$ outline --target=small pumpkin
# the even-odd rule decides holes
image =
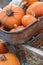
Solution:
[[[24,27],[23,25],[19,26],[15,25],[14,27],[16,27],[9,32],[21,31],[21,30],[25,28]]]
[[[22,24],[25,26],[30,25],[37,20],[34,16],[30,15],[25,15],[22,19]]]
[[[3,54],[8,52],[8,50],[5,44],[5,41],[4,41],[0,39],[0,54]]]
[[[9,53],[5,54],[1,54],[0,57],[0,65],[20,65],[19,59],[18,59],[16,55]]]
[[[28,7],[27,12],[26,10],[26,14],[30,14],[37,17],[43,16],[43,2],[36,2],[34,3]]]
[[[21,20],[24,15],[24,13],[23,9],[18,6],[14,5],[9,5],[5,6],[0,14],[0,19],[1,23],[2,23],[8,27],[12,29],[14,26],[14,24],[20,25],[21,24]]]
[[[27,7],[33,3],[39,1],[37,0],[23,0],[21,1],[26,3],[24,5]]]

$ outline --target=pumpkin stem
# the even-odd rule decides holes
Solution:
[[[1,61],[6,61],[6,57],[2,54],[1,53],[0,58],[3,60]]]
[[[17,29],[17,25],[15,23],[14,28]]]
[[[10,10],[6,10],[7,17],[8,16],[13,16],[13,14],[12,10],[8,9]]]

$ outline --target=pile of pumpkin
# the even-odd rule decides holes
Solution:
[[[38,17],[43,16],[43,2],[39,2],[38,0],[27,0],[29,1],[25,4],[27,5],[23,5],[27,8],[25,12],[24,11],[20,6],[14,5],[8,5],[4,7],[0,13],[0,29],[1,29],[12,32],[19,31],[25,28],[25,27],[30,25],[36,21]],[[24,0],[23,1],[24,3]]]
[[[0,13],[0,29],[7,31],[13,32],[23,30],[25,27],[30,25],[35,22],[38,18],[38,17],[43,16],[43,2],[39,2],[38,0],[28,0],[28,1],[25,6],[27,8],[25,12],[24,9],[23,10],[20,6],[14,5],[8,5],[4,7]],[[8,50],[5,44],[3,43],[7,43],[5,41],[1,40],[0,41],[0,64],[3,65],[20,65],[20,64],[19,60],[15,54],[8,53]],[[24,1],[25,0],[23,0],[23,1]]]
[[[0,13],[0,29],[1,29],[12,32],[23,30],[25,27],[30,25],[36,21],[38,17],[43,16],[43,2],[41,2],[37,0],[26,0],[29,1],[25,4],[27,5],[23,5],[26,7],[26,11],[23,11],[25,10],[20,7],[21,6],[13,5],[8,5],[4,7]],[[24,0],[23,1],[24,3]]]

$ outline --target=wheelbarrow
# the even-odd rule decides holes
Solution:
[[[0,29],[0,39],[2,39],[9,43],[10,44],[14,44],[14,45],[26,43],[28,41],[32,38],[34,37],[32,36],[36,36],[39,32],[39,31],[43,29],[43,16],[39,18],[38,17],[37,21],[36,21],[30,25],[24,28],[23,30],[15,32],[8,32]]]
[[[34,58],[35,57],[35,58],[39,58],[37,60],[39,59],[43,61],[43,51],[41,51],[42,50],[36,49],[42,46],[41,45],[43,45],[43,32],[37,35],[37,36],[33,37],[33,39],[31,39],[31,40],[24,44],[21,45],[18,45],[16,47],[14,47],[14,45],[11,45],[11,47],[10,47],[11,49],[10,50],[13,50],[13,53],[16,54],[17,56],[20,59],[21,65],[23,64],[23,65],[31,65],[29,62],[27,62],[28,60],[27,58],[29,58],[30,55],[32,59],[32,57]],[[14,48],[16,48],[14,49]],[[16,51],[14,52],[14,51]],[[36,47],[36,48],[35,48]],[[11,52],[11,51],[10,51]],[[33,61],[34,61],[34,60]],[[41,63],[41,62],[40,62]],[[43,65],[43,64],[42,64]]]
[[[30,54],[32,57],[32,55],[38,58],[43,59],[43,50],[42,51],[39,49],[43,49],[41,47],[43,46],[43,32],[39,34],[31,40],[26,43],[24,46],[24,44],[22,45],[18,45],[16,48],[16,52],[17,50],[19,54],[19,58],[20,57],[22,61],[28,61],[27,58],[27,56],[28,58]]]

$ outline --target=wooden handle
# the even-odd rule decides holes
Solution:
[[[22,45],[21,48],[25,51],[23,52],[28,52],[27,55],[31,55],[38,58],[43,59],[43,51],[40,50],[35,48],[28,45]]]

